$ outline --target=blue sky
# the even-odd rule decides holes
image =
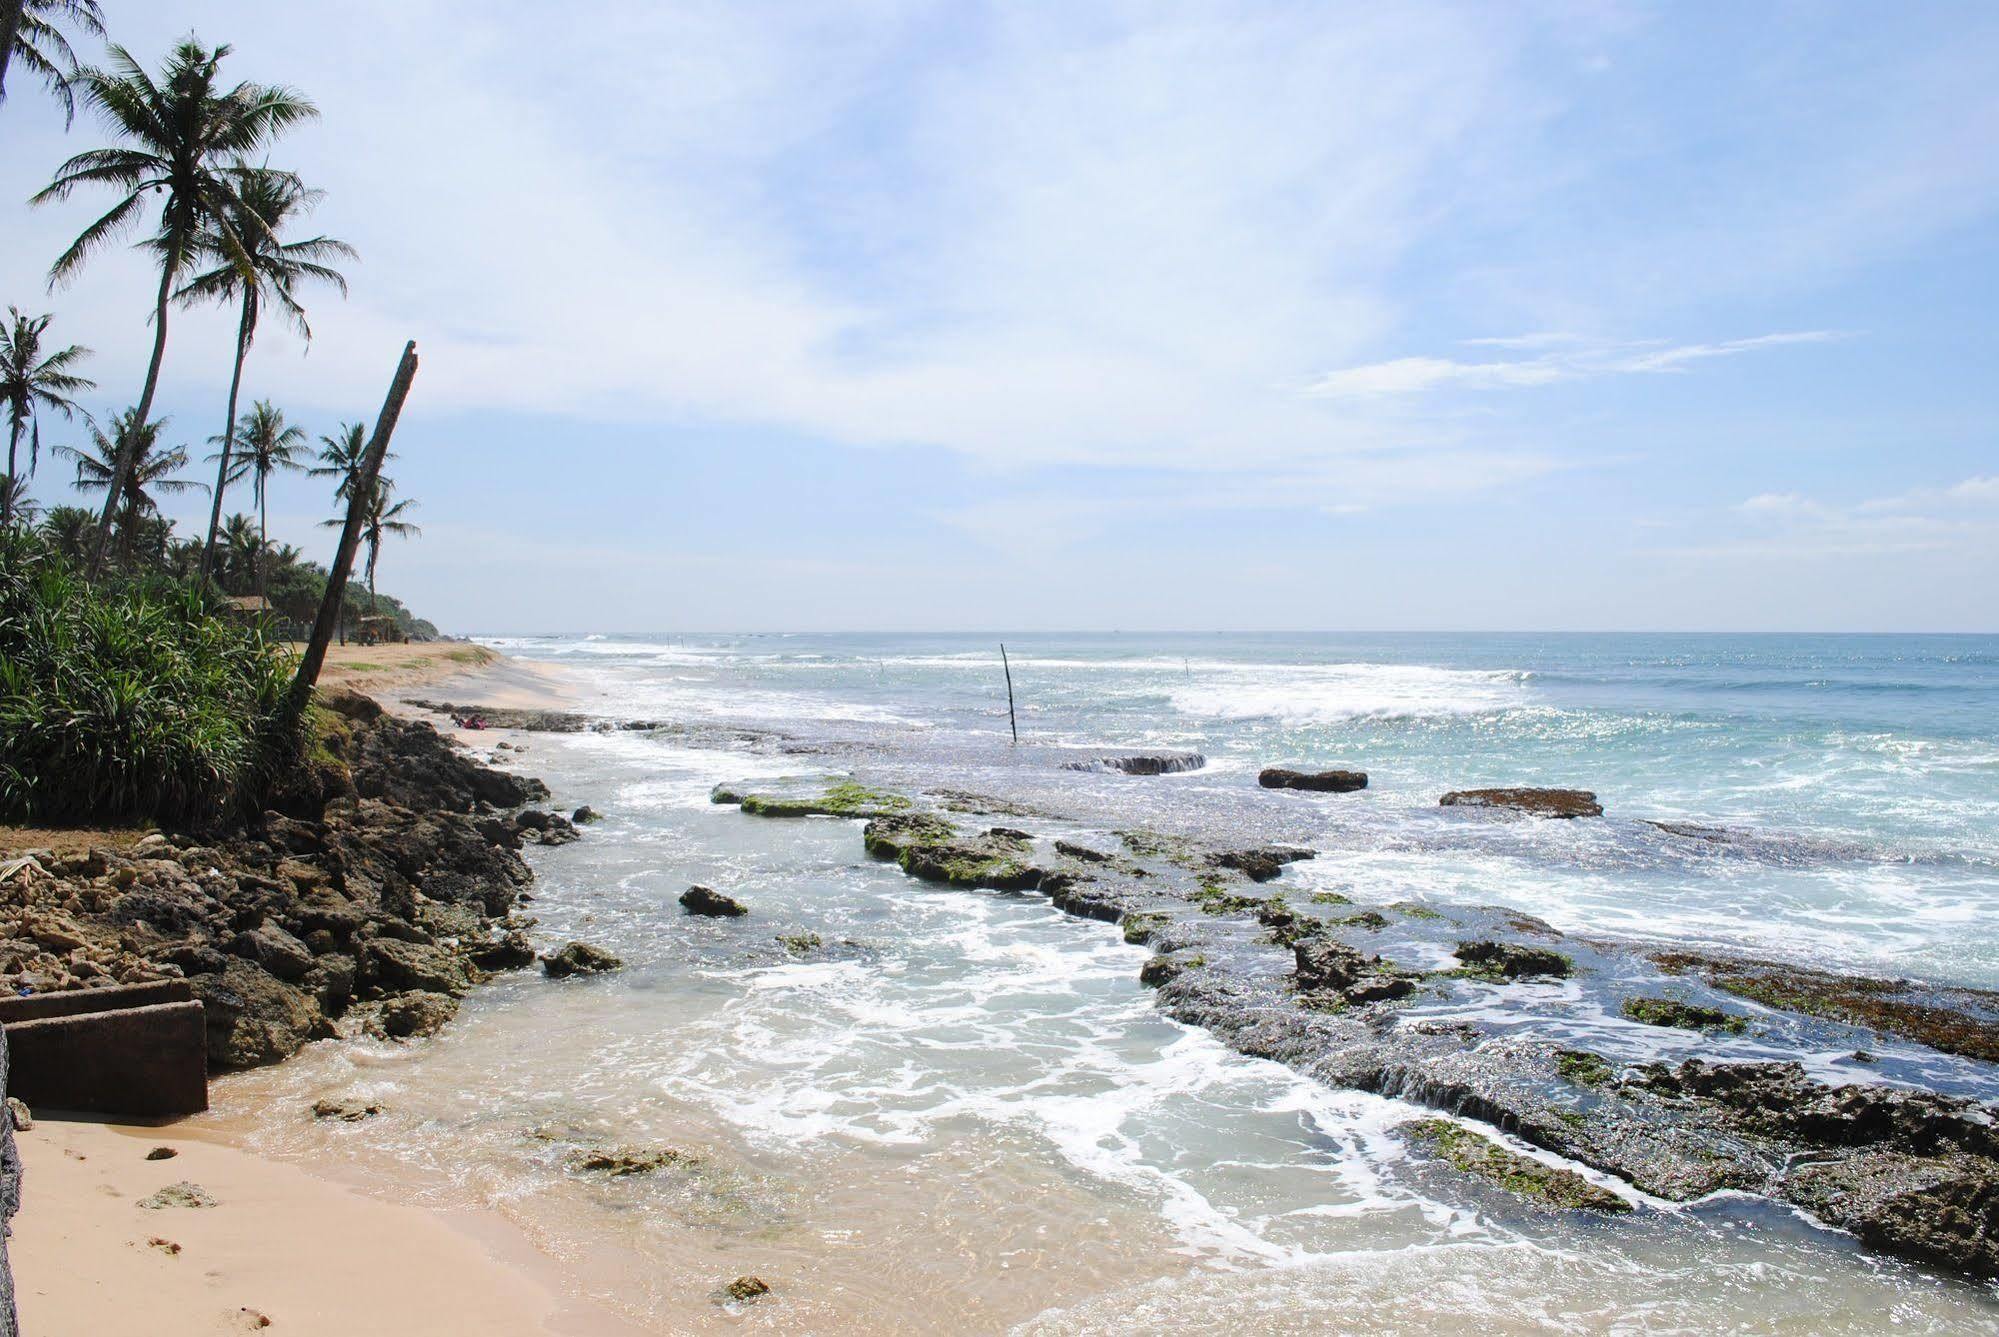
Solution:
[[[619,0],[572,5],[558,29],[537,4],[356,0],[338,5],[105,0],[114,35],[151,63],[183,31],[234,44],[231,73],[301,87],[325,114],[272,155],[328,191],[317,224],[361,248],[350,300],[318,296],[311,352],[272,328],[254,350],[247,381],[316,433],[373,412],[405,337],[424,355],[395,470],[426,531],[384,554],[382,582],[451,630],[1127,628],[1999,629],[1999,340],[1999,8],[1962,4],[672,4]],[[75,285],[47,294],[45,265],[94,212],[82,196],[63,206],[0,208],[0,301],[57,313],[57,333],[96,348],[97,411],[137,398],[151,290],[138,255],[106,255]],[[218,432],[232,325],[222,312],[176,315],[160,401],[176,440]],[[21,201],[101,132],[21,84],[0,114],[0,197]],[[290,479],[274,488],[273,529],[294,543],[327,548],[324,488]],[[60,469],[43,469],[38,497],[66,501]]]

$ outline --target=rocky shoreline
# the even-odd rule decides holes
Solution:
[[[114,842],[15,850],[0,888],[0,978],[14,992],[44,992],[185,977],[206,1009],[209,1065],[225,1071],[278,1062],[315,1039],[363,1034],[395,1039],[431,1034],[454,1017],[465,994],[494,973],[531,966],[537,958],[520,904],[534,877],[519,852],[525,844],[558,844],[577,838],[569,818],[527,806],[549,796],[545,785],[480,765],[425,723],[398,718],[364,695],[338,691],[321,696],[320,745],[256,819],[220,830],[157,832],[121,848]]]
[[[1799,1209],[1881,1251],[1978,1278],[1999,1277],[1999,1107],[1923,1088],[1954,1065],[1978,1065],[1999,1043],[1999,994],[1860,978],[1641,944],[1582,940],[1504,908],[1461,910],[1398,902],[1369,908],[1332,892],[1292,898],[1271,882],[1311,851],[1292,847],[1217,848],[1155,831],[1117,831],[1109,843],[1057,826],[1025,831],[1013,804],[990,806],[1008,825],[979,826],[976,796],[955,794],[947,812],[846,780],[718,787],[713,797],[753,815],[865,817],[864,848],[920,879],[959,888],[1043,895],[1068,914],[1111,923],[1154,953],[1140,974],[1169,1016],[1209,1031],[1240,1052],[1282,1062],[1331,1086],[1398,1097],[1503,1131],[1496,1139],[1465,1123],[1411,1125],[1410,1142],[1463,1174],[1542,1210],[1629,1211],[1726,1192],[1755,1194]],[[1683,1056],[1631,1062],[1556,1039],[1593,1011],[1649,1028]],[[1610,1189],[1508,1145],[1510,1140],[1611,1177]],[[1563,794],[1557,817],[1593,807],[1593,796]]]

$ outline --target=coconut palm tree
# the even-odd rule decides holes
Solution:
[[[93,423],[89,425],[90,442],[83,447],[58,447],[58,452],[76,460],[75,487],[86,492],[117,487],[122,488],[105,514],[118,514],[119,543],[129,563],[139,537],[142,521],[158,510],[155,494],[176,494],[198,489],[202,485],[171,476],[189,462],[185,447],[162,448],[159,437],[168,420],[142,422],[135,407],[113,417],[110,436]],[[101,552],[105,540],[96,536],[93,550]]]
[[[57,22],[64,19],[82,31],[100,39],[106,35],[99,0],[0,0],[0,102],[5,100],[5,79],[11,59],[19,61],[22,68],[41,76],[65,108],[66,123],[74,123],[74,94],[71,83],[79,68],[73,48]]]
[[[34,519],[34,507],[27,495],[25,479],[9,474],[0,477],[0,508],[10,516],[19,514],[25,527],[32,526]]]
[[[307,440],[303,429],[286,423],[283,412],[266,400],[260,400],[237,422],[234,434],[242,446],[218,487],[250,477],[253,481],[253,498],[259,514],[259,540],[268,555],[267,486],[272,473],[298,470],[304,467],[299,455]],[[211,444],[222,445],[222,450],[209,457],[212,461],[231,455],[228,436],[211,437]],[[264,596],[266,561],[259,560],[257,594]]]
[[[72,420],[81,410],[71,397],[95,387],[94,382],[74,374],[72,369],[91,353],[85,348],[75,345],[43,355],[42,340],[51,316],[27,317],[11,306],[6,324],[0,326],[0,405],[4,405],[9,434],[6,478],[19,480],[18,449],[24,431],[28,434],[30,450],[29,477],[37,470],[39,457],[39,411],[46,408]],[[0,529],[9,525],[19,490],[16,486],[0,499]]]
[[[335,495],[336,501],[344,501],[351,496],[355,480],[363,464],[367,446],[367,435],[363,423],[343,423],[337,433],[319,437],[322,444],[317,456],[321,464],[308,470],[309,477],[338,477]],[[398,458],[391,449],[383,454],[384,462]]]
[[[351,245],[323,236],[285,242],[282,235],[323,197],[323,192],[307,189],[293,174],[239,164],[235,199],[230,205],[234,233],[247,257],[247,266],[232,254],[228,239],[212,226],[204,230],[199,243],[203,258],[215,261],[214,267],[191,278],[176,296],[184,305],[207,300],[239,303],[240,311],[225,423],[229,429],[235,424],[245,357],[255,337],[263,304],[269,300],[308,345],[313,334],[294,290],[310,282],[324,282],[346,294],[346,280],[327,261],[358,258]],[[210,568],[232,456],[230,431],[224,432],[210,517],[200,571],[204,580]]]
[[[237,228],[246,217],[232,208],[242,161],[288,129],[318,114],[312,104],[292,89],[244,82],[224,92],[218,70],[230,47],[205,48],[191,35],[170,51],[157,82],[122,46],[110,47],[111,67],[85,67],[71,81],[104,119],[118,144],[71,157],[32,203],[66,199],[79,185],[103,185],[123,194],[117,204],[88,226],[51,267],[51,286],[72,279],[92,255],[136,224],[155,199],[159,208],[151,246],[159,261],[160,278],[155,301],[153,346],[142,392],[132,415],[137,430],[148,424],[167,340],[169,304],[187,266],[197,260],[205,228],[231,261],[249,268],[248,250]],[[106,526],[124,491],[132,461],[114,461],[101,524]],[[145,434],[134,429],[125,438],[137,443]]]
[[[43,513],[37,532],[50,549],[69,561],[81,561],[94,546],[94,520],[90,512],[83,507],[64,505],[51,507]]]
[[[370,598],[371,612],[378,606],[376,592],[376,572],[382,540],[387,536],[414,537],[421,533],[420,527],[400,518],[416,507],[414,499],[390,500],[394,485],[386,478],[379,478],[364,510],[360,536],[367,549],[365,572]],[[320,522],[322,527],[339,528],[345,525],[347,518],[343,515]]]

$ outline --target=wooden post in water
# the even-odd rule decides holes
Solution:
[[[359,540],[364,515],[378,484],[381,465],[418,366],[414,342],[407,343],[371,438],[350,489],[348,511],[315,624],[292,687],[292,709],[302,711],[309,702],[329,644],[340,621],[344,593]]]
[[[1006,679],[1009,705],[1009,719],[1013,743],[1018,744],[1018,734],[1013,685],[1010,672],[1010,663],[1008,659],[1005,646],[1002,642],[1000,646]]]

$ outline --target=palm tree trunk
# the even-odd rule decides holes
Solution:
[[[205,586],[208,582],[216,539],[222,514],[225,487],[230,464],[240,387],[250,334],[254,319],[254,294],[246,289],[243,301],[227,408],[227,414],[219,467],[212,501],[211,516],[204,544],[200,566],[200,582]]]
[[[148,420],[162,364],[167,335],[168,309],[182,248],[182,238],[176,237],[169,242],[168,256],[163,262],[155,309],[155,338],[142,395],[134,414],[130,435],[118,449],[105,505],[100,517],[99,531],[87,573],[94,578],[100,571],[112,518],[134,466],[133,452]]]
[[[4,100],[5,90],[5,76],[16,41],[24,7],[23,0],[0,0],[0,100]]]
[[[17,452],[21,429],[20,418],[10,414],[10,428],[7,475],[7,487],[4,495],[0,495],[0,530],[10,527],[12,518],[12,505],[17,473]]]
[[[268,557],[267,497],[265,486],[268,477],[260,472],[258,476],[257,499],[259,510],[260,540],[257,558],[257,593],[260,600],[265,598]]]

